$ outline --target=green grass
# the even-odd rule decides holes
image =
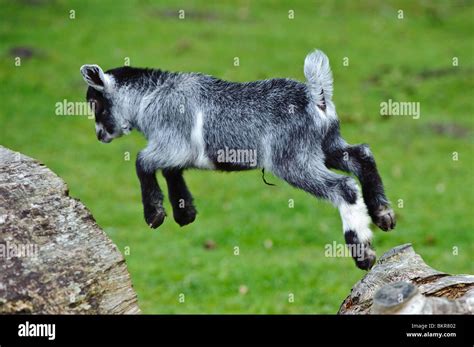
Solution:
[[[339,217],[336,209],[268,175],[267,180],[277,183],[277,188],[263,185],[259,172],[229,173],[190,171],[185,174],[200,214],[192,225],[180,229],[170,217],[157,231],[149,230],[143,220],[138,183],[134,170],[134,156],[146,143],[137,133],[103,146],[95,138],[93,121],[84,117],[56,116],[54,105],[64,99],[83,102],[86,88],[78,70],[83,63],[97,63],[106,69],[121,65],[128,56],[133,66],[146,66],[178,71],[199,71],[230,80],[244,81],[274,77],[288,77],[303,80],[303,58],[314,47],[322,48],[330,57],[335,79],[335,100],[346,140],[352,143],[369,142],[400,222],[394,233],[375,232],[374,244],[379,255],[396,245],[411,242],[419,254],[434,268],[453,273],[472,273],[474,245],[473,138],[474,5],[472,1],[389,1],[330,1],[326,2],[224,1],[212,6],[210,1],[1,1],[0,6],[0,144],[43,161],[69,184],[71,195],[82,200],[125,256],[142,310],[146,313],[335,313],[354,283],[363,276],[350,259],[324,257],[324,245],[343,241]],[[380,102],[388,100],[421,102],[421,118],[379,116]],[[20,46],[31,47],[35,54],[16,68],[10,49]],[[206,240],[213,240],[218,247],[209,251],[202,247]],[[187,19],[178,20],[177,11],[184,8]],[[397,19],[397,10],[404,10],[404,20]],[[295,10],[295,19],[288,20],[288,10]],[[75,9],[76,20],[69,19],[69,10]],[[178,303],[179,293],[185,293],[185,303]],[[452,152],[459,152],[459,161],[452,161]],[[233,66],[234,57],[240,57],[240,67]],[[452,67],[453,56],[459,59],[459,66]],[[241,286],[249,288],[246,294],[238,293]],[[294,293],[294,302],[289,304],[288,293]],[[343,66],[343,57],[349,57],[349,66]],[[289,198],[295,201],[294,209],[288,207]],[[124,160],[125,152],[131,153],[131,161]],[[272,248],[263,246],[272,239]],[[433,124],[444,131],[435,131]],[[236,245],[241,251],[234,255]]]

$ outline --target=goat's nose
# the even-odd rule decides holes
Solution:
[[[97,133],[97,137],[100,141],[102,139],[103,131],[104,130],[99,130]]]

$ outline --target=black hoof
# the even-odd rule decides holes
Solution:
[[[360,241],[356,233],[352,230],[347,230],[344,234],[346,243],[351,255],[355,262],[357,267],[363,270],[370,270],[375,263],[376,259],[376,253],[372,248],[370,242],[364,243]]]
[[[175,220],[181,227],[187,225],[191,223],[195,220],[197,212],[194,206],[192,205],[188,205],[184,208],[176,207],[173,210],[173,215]]]
[[[375,251],[370,248],[370,246],[365,246],[366,249],[361,257],[354,257],[354,260],[358,268],[364,270],[369,270],[372,268],[376,261],[376,256]]]
[[[152,206],[148,205],[150,206],[145,206],[144,209],[145,220],[149,227],[153,228],[154,229],[158,228],[163,222],[166,216],[166,213],[162,206]]]
[[[378,226],[381,230],[385,231],[389,231],[395,228],[396,224],[396,220],[394,211],[389,207],[387,206],[380,206],[375,212],[373,216],[373,220],[374,224]]]

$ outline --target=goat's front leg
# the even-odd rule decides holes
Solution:
[[[191,223],[195,220],[197,212],[193,204],[193,198],[187,187],[183,177],[183,169],[163,169],[163,174],[167,182],[169,199],[173,209],[173,215],[176,222],[181,226],[183,226]]]
[[[144,211],[145,222],[152,228],[157,228],[163,223],[166,213],[163,207],[163,195],[156,178],[155,174],[155,170],[151,168],[151,166],[147,164],[145,157],[141,151],[137,156],[136,165],[136,171],[140,182],[142,195],[142,200]]]

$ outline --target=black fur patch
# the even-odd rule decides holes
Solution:
[[[352,230],[347,230],[349,231],[345,231],[344,236],[346,243],[346,244],[350,245],[351,244],[360,244],[360,242],[358,238],[356,233]]]
[[[125,66],[108,70],[105,72],[112,75],[117,83],[122,84],[130,84],[138,87],[151,81],[158,82],[164,80],[169,73],[163,71],[159,69],[137,68]]]
[[[220,161],[214,160],[213,163],[216,170],[229,172],[234,171],[243,171],[255,169],[255,167],[251,167],[242,163],[218,162]]]

